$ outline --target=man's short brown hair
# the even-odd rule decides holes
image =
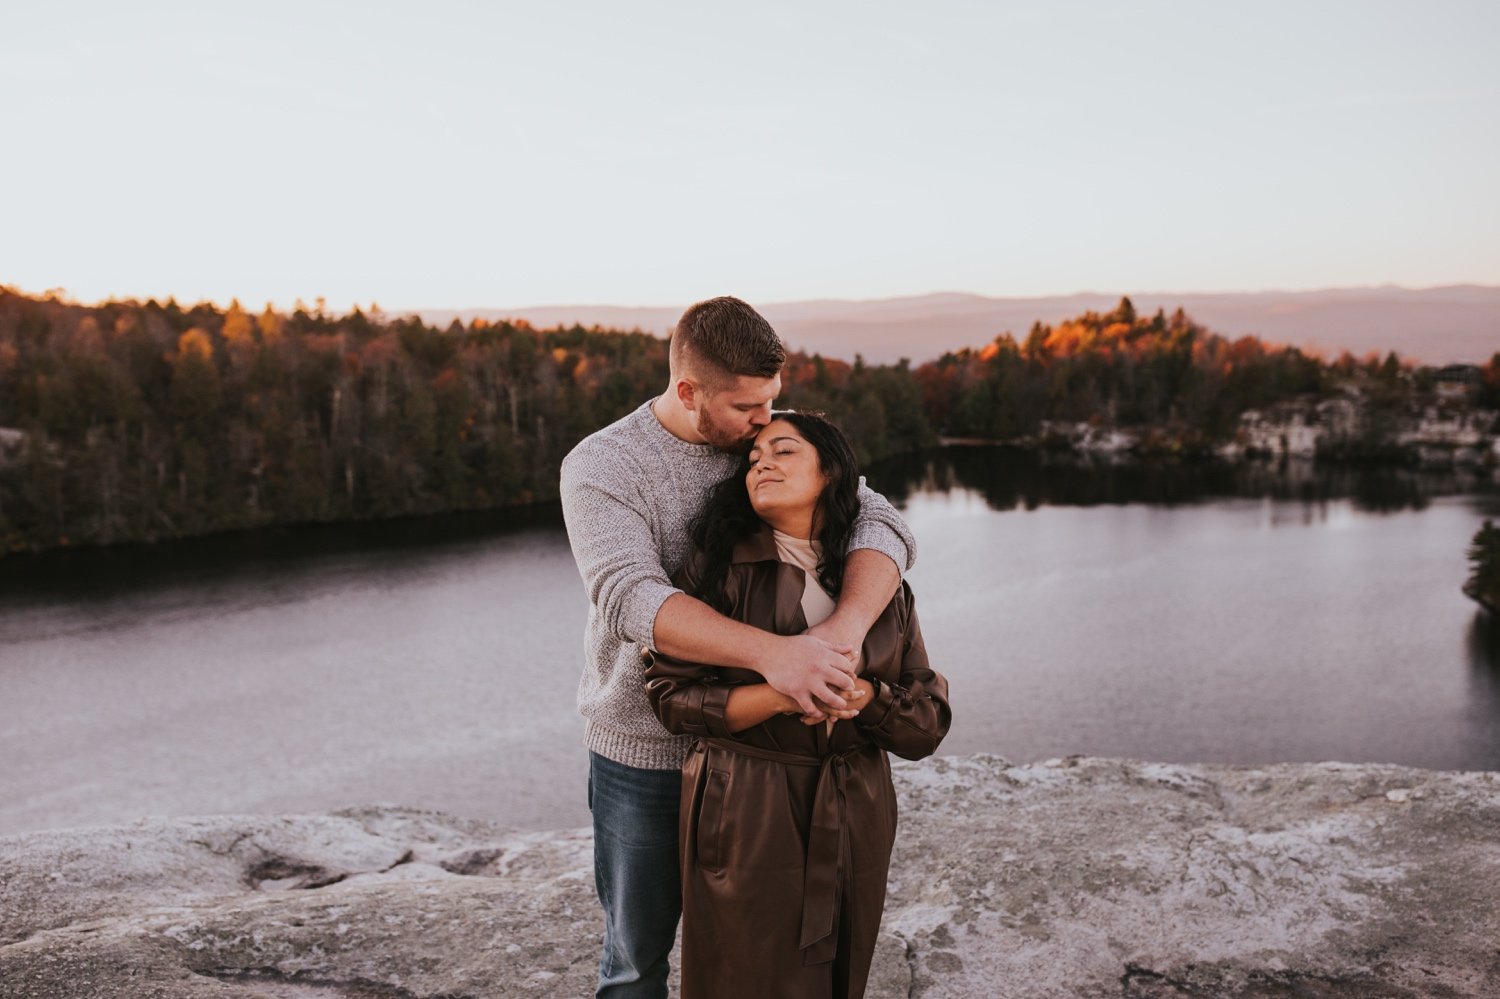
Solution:
[[[675,376],[690,369],[715,392],[736,375],[763,378],[773,377],[779,373],[786,359],[786,350],[780,338],[768,321],[745,302],[734,297],[722,296],[698,302],[685,311],[672,332],[670,343],[670,363]]]

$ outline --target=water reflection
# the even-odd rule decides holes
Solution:
[[[1473,496],[1470,501],[1473,508],[1480,516],[1500,520],[1500,489]]]
[[[1078,753],[1183,762],[1374,761],[1448,769],[1500,769],[1500,625],[1460,594],[1465,547],[1485,515],[1500,520],[1500,497],[1491,481],[1406,469],[1325,469],[1309,463],[1239,465],[1072,461],[1005,449],[957,448],[872,468],[871,484],[903,500],[921,543],[920,585],[926,640],[965,703],[944,752],[995,752],[1020,762]],[[128,820],[142,814],[322,810],[362,801],[399,801],[543,829],[588,823],[577,776],[587,770],[575,697],[587,600],[555,508],[262,532],[167,544],[0,559],[0,759],[0,832]],[[922,489],[952,496],[926,504]],[[1360,513],[1421,510],[1410,517]]]
[[[1495,615],[1483,610],[1477,610],[1470,625],[1467,642],[1470,663],[1476,675],[1488,681],[1500,693],[1500,622]]]
[[[1470,668],[1470,685],[1468,709],[1474,716],[1476,732],[1490,732],[1488,761],[1481,759],[1478,765],[1485,768],[1500,768],[1500,720],[1500,617],[1484,610],[1476,610],[1468,631],[1466,645]]]
[[[0,558],[0,608],[111,596],[143,588],[186,586],[199,588],[263,573],[282,582],[313,566],[322,571],[340,560],[357,560],[362,572],[368,565],[394,561],[402,564],[521,530],[558,528],[562,524],[560,507],[554,503],[534,506],[339,524],[301,525],[236,532],[151,544],[144,543],[17,554]]]
[[[1500,504],[1494,479],[1485,473],[1461,469],[1432,469],[1385,466],[1327,466],[1309,460],[1255,461],[1236,463],[1090,459],[1002,447],[955,446],[891,459],[869,469],[870,484],[900,503],[920,490],[946,493],[962,488],[980,494],[995,511],[1033,510],[1046,505],[1073,506],[1117,505],[1139,503],[1172,507],[1222,498],[1263,498],[1304,503],[1309,521],[1325,519],[1322,507],[1332,500],[1349,500],[1359,510],[1376,514],[1425,509],[1434,497],[1467,493]]]

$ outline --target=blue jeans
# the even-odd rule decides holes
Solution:
[[[605,928],[596,999],[666,999],[669,959],[682,909],[678,846],[678,819],[682,777],[680,771],[646,770],[624,765],[590,752],[589,803],[593,819],[596,890],[605,914]]]

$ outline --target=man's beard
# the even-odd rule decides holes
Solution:
[[[712,421],[705,407],[697,411],[696,429],[704,438],[706,443],[720,450],[736,454],[745,454],[754,439],[754,427],[748,436],[735,436]]]

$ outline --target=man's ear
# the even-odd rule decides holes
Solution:
[[[680,378],[675,384],[677,396],[684,409],[689,412],[694,412],[701,396],[701,392],[696,384],[687,378]]]

